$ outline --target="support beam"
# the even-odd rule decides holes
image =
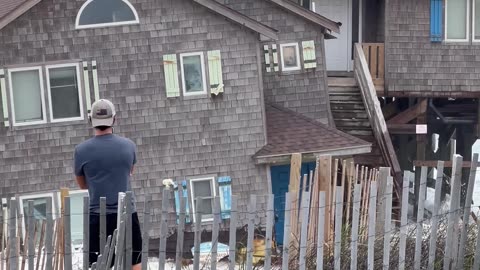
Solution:
[[[415,167],[420,167],[424,166],[429,167],[435,167],[438,165],[438,161],[436,160],[415,160],[414,159],[413,164]],[[471,166],[471,162],[469,161],[464,161],[462,164],[462,168],[470,168]],[[444,161],[444,167],[447,168],[452,168],[452,161]]]
[[[424,125],[410,124],[388,124],[387,122],[387,125],[388,129],[391,134],[411,134],[415,135],[416,134],[418,135],[427,134],[428,130],[427,125],[423,124]]]
[[[420,101],[415,105],[400,113],[389,120],[388,119],[387,124],[406,124],[420,116],[425,114],[427,110],[427,99],[423,99]]]

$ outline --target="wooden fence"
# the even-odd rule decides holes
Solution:
[[[265,195],[266,209],[257,208],[260,195],[250,195],[247,212],[240,212],[238,205],[238,197],[233,195],[229,222],[222,223],[219,197],[213,198],[213,222],[209,225],[212,231],[211,248],[208,253],[208,260],[204,260],[205,251],[201,249],[201,234],[205,226],[200,222],[194,222],[194,234],[193,262],[188,269],[239,269],[239,263],[245,269],[396,269],[480,269],[480,235],[478,231],[479,223],[471,222],[472,212],[472,197],[479,155],[475,154],[468,177],[468,183],[462,187],[462,156],[455,155],[450,180],[450,201],[446,212],[441,209],[441,189],[444,178],[443,161],[438,162],[435,189],[434,208],[430,218],[426,219],[424,210],[428,168],[421,167],[420,195],[416,217],[408,217],[409,186],[413,176],[412,172],[405,172],[401,190],[402,198],[400,211],[392,211],[393,183],[389,168],[370,169],[327,157],[320,158],[311,177],[300,176],[292,157],[292,176],[298,180],[290,183],[292,188],[285,196],[284,222],[283,248],[277,248],[273,232],[275,216],[279,210],[274,208],[274,194]],[[60,218],[53,220],[51,199],[47,200],[47,218],[43,225],[35,224],[32,200],[28,204],[26,239],[22,240],[16,199],[10,200],[3,228],[0,257],[2,261],[0,270],[77,269],[88,270],[89,242],[89,212],[84,212],[83,250],[72,250],[70,225],[71,221],[70,197],[63,191],[63,204]],[[133,194],[129,193],[119,195],[119,226],[113,235],[107,237],[105,226],[105,200],[101,199],[100,230],[101,255],[91,269],[104,270],[109,268],[115,253],[114,269],[128,269],[126,262],[130,262],[132,258],[131,211],[130,199]],[[176,240],[175,269],[185,269],[183,254],[187,250],[184,246],[186,198],[181,195]],[[167,256],[168,216],[178,213],[170,213],[169,200],[161,205],[160,231],[158,264],[154,269],[163,270]],[[152,217],[148,197],[143,211],[143,236],[142,257],[145,261],[149,254],[149,230]],[[240,253],[235,233],[240,226],[240,214],[247,214],[247,232],[245,261],[239,262]],[[220,256],[218,252],[220,224],[229,231],[228,250],[228,263],[219,262]],[[73,256],[83,256],[83,264],[74,269]],[[201,209],[205,199],[196,198],[197,209]],[[196,211],[194,221],[200,221],[204,213]],[[166,199],[173,190],[165,188],[162,195]],[[259,238],[263,240],[259,259],[259,248],[255,243]],[[88,198],[84,198],[84,207],[88,210]],[[146,264],[142,263],[142,269],[153,269]],[[258,222],[258,217],[264,217],[264,222]],[[465,194],[464,204],[461,199],[461,194]],[[262,233],[258,234],[258,227]]]

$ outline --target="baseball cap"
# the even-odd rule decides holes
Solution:
[[[116,113],[115,108],[112,102],[108,100],[104,99],[99,99],[101,100],[96,101],[92,104],[91,115],[91,121],[92,127],[105,126],[113,126],[114,121],[114,117]]]

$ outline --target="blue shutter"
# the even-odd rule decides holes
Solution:
[[[431,11],[430,18],[431,38],[431,42],[440,42],[442,41],[443,17],[443,0],[430,0],[431,4],[430,11]]]
[[[219,177],[217,181],[218,181],[221,210],[221,218],[224,219],[229,219],[230,217],[231,205],[231,198],[232,194],[231,187],[231,177],[229,176],[225,176],[223,177]]]
[[[188,196],[187,185],[186,180],[182,181],[183,193],[183,197],[185,198],[186,208],[186,223],[190,223],[190,213]],[[174,187],[175,205],[175,209],[177,217],[176,220],[177,220],[177,224],[179,223],[180,205],[180,200],[178,188],[178,186],[175,182]]]

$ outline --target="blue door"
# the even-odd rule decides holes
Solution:
[[[275,215],[276,219],[275,226],[275,237],[278,244],[283,244],[284,224],[285,197],[285,195],[288,191],[290,172],[290,165],[283,165],[281,166],[272,166],[271,170],[272,190],[275,198],[274,201]],[[303,163],[301,170],[301,175],[308,174],[315,169],[315,163]]]

